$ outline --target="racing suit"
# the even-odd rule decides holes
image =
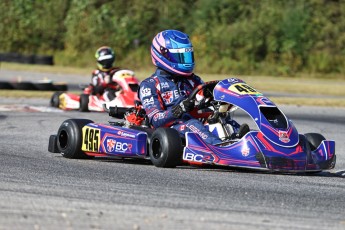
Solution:
[[[198,120],[194,118],[188,113],[184,113],[181,117],[177,119],[173,116],[172,107],[179,104],[188,97],[188,95],[192,92],[194,88],[203,83],[203,81],[197,76],[193,74],[189,77],[181,76],[175,76],[163,70],[158,68],[154,74],[141,82],[139,90],[139,97],[149,119],[149,123],[155,128],[162,127],[171,127],[177,130],[183,137],[186,132],[191,132],[198,133],[207,143],[214,144],[218,144],[222,141],[217,137],[211,134],[207,128]]]
[[[114,99],[116,97],[115,94],[116,91],[119,90],[119,85],[118,85],[112,80],[114,73],[121,69],[113,67],[107,71],[102,71],[98,69],[94,70],[92,73],[91,81],[92,89],[92,94],[97,95],[103,95],[103,97],[106,101],[110,101]]]

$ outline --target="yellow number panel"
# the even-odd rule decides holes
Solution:
[[[230,90],[238,94],[244,95],[246,94],[250,94],[261,95],[261,93],[255,90],[255,89],[248,85],[244,83],[236,83],[238,84],[234,84],[229,87],[229,91]]]
[[[99,151],[100,141],[100,129],[84,126],[82,129],[82,136],[83,134],[82,141],[82,151],[91,152],[97,152]]]

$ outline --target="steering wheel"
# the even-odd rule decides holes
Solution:
[[[206,82],[196,87],[188,97],[188,100],[196,100],[196,96],[200,91],[204,91],[209,90],[211,92],[213,92],[214,87],[218,84],[219,81],[217,79],[216,81],[212,81]],[[212,101],[213,97],[214,96],[211,96],[208,101],[208,102],[204,102],[207,100],[205,100],[199,109],[204,108],[206,108],[210,106],[210,104],[208,104]]]

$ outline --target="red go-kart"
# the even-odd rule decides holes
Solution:
[[[104,111],[104,103],[107,108],[111,106],[126,107],[135,107],[134,101],[138,100],[137,90],[139,86],[139,80],[135,76],[134,72],[130,70],[119,70],[113,75],[112,80],[118,89],[115,93],[115,99],[110,101],[106,99],[103,95],[92,95],[92,85],[85,87],[80,87],[84,89],[81,95],[68,92],[55,92],[52,96],[49,104],[53,107],[59,108],[63,110],[78,110],[82,112],[93,111]]]

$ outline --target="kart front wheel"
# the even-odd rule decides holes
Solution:
[[[59,100],[60,95],[64,92],[55,92],[52,96],[50,101],[50,105],[53,107],[58,108],[60,104],[60,98]]]
[[[305,136],[309,144],[312,151],[316,150],[319,145],[320,145],[323,140],[326,140],[326,138],[322,135],[318,133],[306,133]]]
[[[57,134],[57,147],[59,151],[60,152],[61,152],[63,157],[68,158],[77,159],[81,159],[92,158],[84,153],[81,149],[82,145],[82,129],[86,124],[93,123],[93,121],[85,119],[68,119],[63,122],[60,127]]]
[[[87,94],[81,94],[80,97],[80,106],[79,111],[84,112],[88,112],[89,110],[88,106],[89,102],[89,95]]]
[[[177,130],[170,128],[159,128],[154,131],[151,137],[149,152],[150,158],[153,164],[158,167],[173,168],[182,163],[182,156],[183,148],[180,136]]]

